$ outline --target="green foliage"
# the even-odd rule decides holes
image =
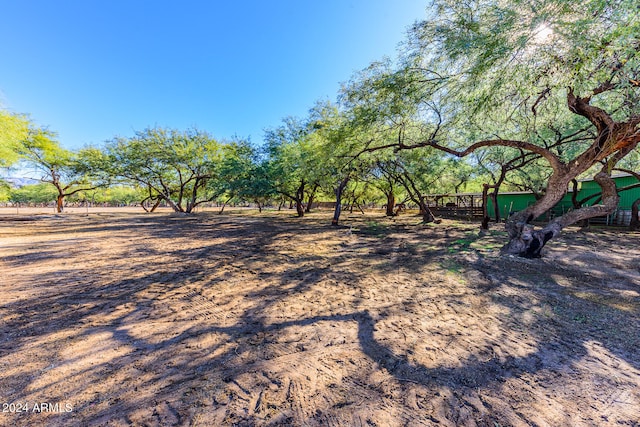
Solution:
[[[538,0],[530,2],[499,0],[434,0],[430,18],[414,25],[397,62],[385,59],[373,63],[342,86],[339,105],[319,101],[304,118],[285,118],[281,125],[266,131],[265,156],[247,141],[218,142],[204,131],[149,128],[129,138],[115,138],[103,150],[90,147],[74,152],[61,148],[52,132],[34,128],[26,117],[0,110],[0,166],[9,166],[21,157],[41,172],[42,179],[58,189],[58,195],[95,200],[163,199],[177,211],[191,212],[198,204],[221,198],[263,202],[278,195],[300,202],[317,190],[331,197],[338,188],[353,199],[378,197],[372,189],[418,200],[423,194],[481,190],[483,183],[504,183],[504,189],[528,189],[542,192],[554,168],[537,146],[566,164],[581,155],[597,136],[593,124],[567,107],[570,92],[609,112],[614,120],[626,120],[640,114],[640,19],[636,0]],[[94,189],[114,177],[125,187]],[[458,158],[462,152],[466,155],[473,151],[473,157]],[[481,142],[480,148],[468,149],[475,142]],[[503,141],[515,141],[519,144],[505,145]]]
[[[605,2],[599,0],[587,1],[556,1],[515,2],[496,0],[479,0],[464,2],[446,0],[435,2],[436,12],[430,20],[419,23],[413,29],[401,73],[414,75],[417,88],[428,93],[429,101],[438,100],[438,110],[447,113],[447,123],[455,132],[447,132],[447,136],[472,142],[484,138],[517,138],[535,143],[549,140],[542,132],[550,130],[566,135],[587,124],[585,119],[577,119],[566,107],[567,88],[573,88],[578,94],[589,95],[604,83],[617,84],[617,91],[600,94],[595,100],[620,116],[627,116],[637,109],[638,94],[629,81],[637,78],[640,65],[639,46],[640,23],[636,2],[624,0]]]
[[[127,183],[137,185],[149,190],[151,198],[164,200],[177,212],[191,212],[198,204],[215,199],[219,194],[211,194],[206,191],[215,187],[208,184],[218,177],[216,170],[221,160],[220,144],[207,133],[193,129],[185,131],[157,128],[149,128],[130,138],[116,138],[107,145],[106,152],[108,161],[104,163],[107,173]]]
[[[133,205],[141,202],[146,196],[142,189],[129,186],[119,185],[114,185],[109,187],[102,187],[91,190],[78,192],[69,198],[71,201],[86,202],[93,204],[107,204],[112,206],[125,205]]]
[[[324,176],[327,171],[323,169],[322,161],[326,156],[322,139],[317,136],[323,131],[328,124],[323,121],[321,115],[317,114],[312,110],[310,117],[305,120],[291,117],[284,119],[283,124],[278,127],[267,130],[265,137],[267,144],[268,159],[264,167],[274,192],[281,194],[293,200],[301,200],[306,185],[316,183]]]
[[[258,150],[247,141],[233,141],[222,146],[222,154],[220,163],[217,168],[218,179],[210,181],[210,185],[216,193],[223,194],[227,197],[248,201],[257,201],[261,204],[275,194],[264,163],[260,162]]]
[[[27,138],[30,126],[30,122],[25,116],[14,114],[4,110],[0,110],[0,167],[8,167],[19,161],[19,152],[20,144]]]
[[[341,98],[354,125],[362,136],[361,153],[393,149],[395,155],[377,154],[379,161],[401,165],[405,179],[411,181],[416,194],[428,189],[427,183],[443,192],[470,184],[477,190],[482,181],[495,184],[506,182],[509,187],[543,192],[552,173],[565,173],[559,165],[573,162],[577,174],[595,163],[597,156],[588,157],[588,152],[601,128],[597,127],[593,117],[570,108],[570,98],[577,97],[618,121],[633,123],[639,115],[640,95],[640,19],[636,2],[624,0],[605,2],[597,0],[587,2],[547,0],[528,2],[497,0],[474,0],[470,2],[435,0],[430,18],[413,26],[397,66],[388,60],[374,63],[344,86]],[[403,158],[402,150],[432,147],[457,156],[466,156],[473,151],[474,158],[450,163],[445,176],[439,176],[438,167],[448,161],[425,152],[422,161]],[[578,158],[586,160],[578,166]]]
[[[93,189],[100,185],[106,185],[106,181],[100,183],[95,180],[94,170],[97,160],[95,160],[98,155],[94,149],[86,149],[76,153],[62,148],[58,142],[54,133],[44,129],[31,129],[26,140],[20,144],[18,151],[25,162],[41,174],[41,181],[52,185],[57,192],[57,208],[59,213],[63,210],[64,198],[78,192]],[[106,175],[101,175],[102,180],[109,180]]]
[[[277,128],[271,129],[266,131],[265,139],[267,143],[267,147],[272,175],[275,179],[274,183],[275,187],[281,191],[292,193],[292,189],[304,176],[309,169],[309,165],[307,161],[311,156],[306,141],[309,131],[305,123],[298,119],[290,117],[283,120],[283,124]]]
[[[29,166],[40,172],[43,181],[54,183],[59,181],[65,178],[69,178],[76,174],[75,154],[70,151],[63,148],[56,139],[55,133],[42,129],[33,129],[29,131],[28,136],[22,143],[19,148],[19,153]]]
[[[11,189],[9,193],[9,200],[13,203],[34,203],[39,204],[50,203],[55,201],[58,193],[57,193],[56,189],[47,183],[38,183],[40,184],[26,185],[15,189]]]
[[[2,180],[0,180],[0,203],[5,203],[10,200],[11,188],[11,186],[6,182]]]

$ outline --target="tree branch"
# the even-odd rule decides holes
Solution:
[[[614,120],[603,109],[590,105],[590,97],[582,98],[575,95],[572,88],[569,88],[567,95],[567,100],[568,108],[574,113],[582,116],[586,118],[595,126],[598,131],[599,137],[609,129],[614,126]]]

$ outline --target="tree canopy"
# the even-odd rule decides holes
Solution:
[[[207,193],[208,183],[216,177],[216,167],[220,160],[220,145],[209,134],[195,129],[183,131],[156,127],[144,130],[129,138],[119,137],[107,144],[106,151],[109,160],[107,164],[111,174],[123,181],[136,184],[148,190],[150,199],[166,201],[175,211],[189,213],[201,203],[215,199],[217,195]]]
[[[56,135],[48,130],[40,129],[32,129],[16,150],[21,157],[40,173],[40,181],[50,184],[56,189],[56,204],[58,213],[64,210],[64,198],[80,192],[94,189],[101,185],[107,185],[109,177],[103,174],[97,175],[95,166],[102,156],[99,150],[89,148],[75,152],[63,148],[56,139]]]
[[[401,135],[393,142],[380,138],[367,144],[364,150],[432,148],[460,158],[482,150],[501,151],[501,164],[507,172],[541,159],[540,167],[549,169],[549,178],[538,202],[513,216],[506,224],[511,240],[505,251],[526,256],[538,256],[543,245],[564,227],[582,219],[609,213],[617,206],[617,195],[609,175],[613,166],[635,148],[640,140],[638,103],[640,82],[640,23],[636,1],[567,1],[512,2],[491,0],[460,2],[434,1],[432,17],[413,26],[397,69],[377,66],[359,84],[350,99],[365,95],[366,112],[375,111],[379,122],[402,128],[403,124],[393,119],[399,105],[419,122],[423,130],[420,139],[405,140]],[[566,194],[570,181],[597,166],[601,171],[594,176],[603,187],[603,196],[601,205],[577,209],[556,220],[541,230],[535,232],[528,224],[557,203]],[[385,110],[370,106],[378,99],[384,99]]]
[[[11,113],[0,108],[0,167],[7,167],[11,166],[18,161],[20,157],[19,152],[20,144],[27,139],[30,126],[30,122],[26,116]]]
[[[427,193],[456,191],[470,187],[494,199],[503,188],[533,191],[538,201],[508,218],[506,225],[510,240],[504,252],[536,258],[545,244],[569,224],[612,212],[618,204],[617,190],[610,176],[615,169],[634,172],[640,135],[640,14],[636,0],[537,1],[475,0],[467,1],[433,0],[428,18],[412,26],[396,60],[382,59],[357,73],[342,86],[337,103],[317,102],[306,117],[289,117],[265,132],[265,147],[257,148],[245,141],[219,142],[204,131],[149,128],[130,137],[116,137],[103,149],[63,150],[46,130],[34,130],[26,117],[0,111],[0,167],[12,164],[21,156],[40,166],[63,196],[108,175],[145,193],[148,200],[164,202],[179,212],[191,212],[200,204],[219,199],[251,200],[261,207],[269,198],[290,199],[301,218],[318,194],[335,199],[334,225],[338,223],[342,200],[348,193],[353,202],[377,191],[387,204],[387,215],[393,215],[397,195],[418,205],[426,221],[434,221],[424,197]],[[530,224],[560,201],[579,177],[593,176],[603,189],[598,203],[587,206],[574,203],[574,209],[537,230]],[[66,173],[67,188],[54,182],[60,173]],[[496,208],[496,221],[502,217]]]

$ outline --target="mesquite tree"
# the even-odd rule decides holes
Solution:
[[[303,119],[291,117],[284,119],[281,126],[268,130],[265,135],[269,157],[268,166],[271,184],[275,192],[289,199],[295,203],[297,214],[301,218],[305,212],[304,199],[312,201],[319,188],[323,188],[327,193],[332,192],[336,194],[337,206],[332,222],[336,226],[340,212],[340,203],[343,192],[350,181],[356,174],[357,165],[352,164],[345,153],[349,151],[349,132],[337,107],[330,103],[318,102],[309,112],[309,116]]]
[[[401,173],[399,165],[394,160],[383,159],[385,160],[377,160],[371,171],[371,174],[374,178],[374,186],[380,190],[385,195],[385,216],[395,216],[400,212],[396,210],[396,197],[398,193],[400,185],[398,182],[397,175]]]
[[[640,140],[640,20],[637,2],[630,0],[599,1],[545,0],[526,2],[512,2],[504,0],[478,0],[467,2],[436,0],[431,19],[416,24],[412,30],[400,66],[379,84],[388,92],[391,88],[400,98],[418,100],[417,116],[433,130],[420,141],[412,142],[400,141],[375,148],[394,147],[398,150],[430,146],[460,158],[481,149],[509,149],[513,158],[533,156],[539,159],[549,171],[546,188],[537,202],[510,217],[505,224],[511,241],[502,249],[505,253],[537,258],[543,246],[566,226],[587,218],[611,213],[617,207],[618,197],[610,172],[617,163],[635,149]],[[539,230],[530,224],[561,200],[573,179],[592,174],[602,189],[602,200],[596,205],[575,209],[555,219]]]
[[[222,158],[218,169],[218,179],[212,181],[210,186],[213,193],[223,194],[225,203],[233,199],[245,201],[253,201],[261,212],[265,203],[275,194],[272,188],[266,163],[260,160],[258,150],[247,141],[238,140],[225,144],[222,148]]]
[[[108,185],[109,177],[101,173],[97,167],[102,155],[100,151],[96,149],[88,148],[75,152],[62,148],[55,138],[55,134],[49,131],[41,129],[30,129],[27,138],[21,142],[17,150],[23,160],[34,168],[36,172],[40,174],[40,181],[50,184],[56,189],[56,210],[59,214],[64,211],[65,198],[80,192],[94,190],[99,187]]]
[[[303,217],[305,213],[304,202],[305,192],[313,181],[317,163],[315,159],[318,152],[314,143],[309,137],[311,131],[309,123],[297,118],[289,117],[283,120],[282,126],[267,130],[265,134],[269,159],[267,166],[270,184],[274,192],[294,201],[298,217]]]
[[[130,138],[116,138],[107,144],[106,151],[109,157],[108,172],[124,182],[134,184],[149,191],[151,199],[164,201],[177,212],[191,213],[198,205],[215,199],[220,194],[207,192],[209,182],[217,177],[217,167],[220,161],[220,144],[205,132],[194,130],[181,131],[161,128],[149,128]]]

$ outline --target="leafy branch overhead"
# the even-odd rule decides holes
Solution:
[[[612,212],[617,207],[617,195],[609,175],[615,165],[637,147],[640,137],[640,87],[640,23],[636,1],[602,1],[573,2],[544,1],[530,2],[482,1],[463,2],[436,1],[431,18],[415,24],[397,68],[387,65],[370,67],[364,79],[356,79],[345,95],[356,111],[371,112],[380,94],[386,103],[404,107],[404,111],[425,130],[418,138],[407,139],[399,137],[408,119],[398,120],[397,108],[380,109],[371,123],[396,129],[398,140],[378,138],[363,146],[361,153],[390,149],[396,150],[435,149],[456,157],[464,157],[479,151],[508,149],[502,153],[529,164],[535,158],[542,159],[550,174],[542,195],[535,204],[511,217],[507,223],[510,239],[505,251],[526,256],[538,256],[545,243],[568,225],[583,219]],[[540,230],[534,232],[528,224],[558,203],[566,193],[570,181],[595,169],[601,169],[595,178],[602,185],[603,203],[598,207],[585,207],[555,220]]]

